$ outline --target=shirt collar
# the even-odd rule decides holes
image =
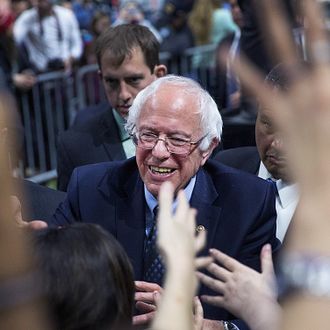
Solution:
[[[272,178],[271,174],[268,171],[262,161],[261,160],[258,173],[258,177],[262,178],[266,180],[269,178]]]
[[[125,129],[124,125],[126,124],[126,120],[114,109],[112,109],[112,110],[116,124],[117,124],[119,131],[120,138],[122,142],[127,140],[128,138],[129,140],[129,136],[126,130]]]
[[[269,178],[275,181],[278,193],[278,200],[282,207],[285,207],[291,203],[297,200],[298,193],[298,189],[297,184],[292,184],[285,182],[281,179],[276,180],[272,176],[268,171],[262,161],[260,163],[258,174],[258,177],[265,179]]]
[[[145,185],[144,184],[144,189],[146,202],[150,211],[153,212],[154,208],[158,205],[158,201],[147,189]],[[196,180],[196,175],[190,179],[190,180],[187,186],[185,187],[184,192],[185,195],[187,200],[190,201],[195,184]],[[173,212],[174,212],[177,206],[177,200],[175,199],[172,205],[172,208]]]

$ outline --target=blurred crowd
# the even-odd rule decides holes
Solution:
[[[278,1],[222,0],[105,1],[1,0],[0,8],[0,329],[67,330],[145,329],[162,330],[232,330],[327,329],[329,324],[330,280],[329,208],[330,188],[330,129],[330,81],[329,0]],[[57,190],[15,176],[13,158],[24,131],[15,99],[22,92],[36,94],[34,88],[40,75],[60,71],[68,80],[77,69],[90,64],[97,65],[99,79],[106,99],[80,110],[69,127],[48,138],[56,140]],[[184,52],[194,47],[215,49],[212,55],[194,52],[188,67],[198,70],[205,65],[222,81],[218,86],[224,96],[220,105],[193,73],[187,77],[173,74],[160,59],[160,52],[170,54],[171,61],[180,67]],[[222,129],[243,128],[236,116],[252,121],[254,143],[224,150]],[[51,95],[34,120],[48,121],[47,113],[56,95]],[[47,131],[54,128],[47,122]],[[46,100],[45,92],[38,96]]]
[[[8,85],[20,89],[29,89],[35,82],[35,74],[61,69],[69,71],[78,66],[95,63],[94,43],[97,37],[108,27],[127,23],[147,26],[155,35],[161,46],[160,51],[168,52],[173,56],[180,57],[186,49],[196,46],[212,44],[219,45],[223,39],[238,32],[242,18],[235,0],[229,1],[214,0],[196,1],[101,1],[79,0],[69,1],[3,0],[0,11],[0,30],[1,42],[0,65]],[[233,15],[230,13],[232,5]]]

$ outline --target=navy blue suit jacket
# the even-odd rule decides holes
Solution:
[[[254,146],[250,146],[246,147],[240,147],[223,150],[219,151],[212,159],[216,160],[220,162],[225,165],[253,174],[257,174],[260,166],[260,157],[257,148]]]
[[[118,127],[109,104],[101,103],[105,109],[89,120],[82,120],[80,124],[73,126],[68,130],[60,133],[57,140],[57,160],[58,190],[66,191],[68,183],[74,168],[79,166],[96,163],[109,161],[122,160],[127,159],[123,148]]]
[[[267,242],[271,243],[275,251],[280,246],[275,236],[275,221],[276,215],[274,198],[275,194],[271,184],[252,175],[246,174],[220,164],[214,161],[208,161],[203,168],[199,170],[190,203],[197,211],[197,225],[204,225],[207,230],[207,245],[201,254],[207,254],[208,249],[212,247],[222,251],[255,269],[259,269],[259,256],[261,248]],[[70,181],[67,198],[57,210],[53,218],[53,224],[62,225],[77,221],[97,223],[114,235],[123,246],[132,262],[136,279],[141,281],[143,273],[143,251],[145,231],[145,210],[146,206],[143,184],[138,172],[135,157],[125,161],[102,163],[84,166],[75,169]],[[206,305],[204,310],[205,318],[218,319],[227,319],[231,317],[225,310]],[[210,293],[208,289],[202,286],[199,294]]]
[[[55,190],[24,179],[18,179],[14,178],[13,181],[13,185],[16,189],[11,193],[17,196],[22,204],[21,206],[22,216],[25,221],[38,220],[43,220],[48,223],[52,217],[55,211],[58,206],[66,197],[66,193]]]

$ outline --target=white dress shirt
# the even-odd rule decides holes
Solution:
[[[277,226],[276,233],[277,238],[282,242],[286,233],[296,208],[299,198],[297,184],[289,184],[280,179],[279,180],[275,180],[267,170],[263,163],[261,161],[259,166],[258,176],[261,178],[266,179],[270,178],[275,181],[278,193],[276,197]]]
[[[64,61],[72,57],[78,60],[82,54],[83,46],[78,23],[72,11],[63,7],[55,5],[52,10],[54,14],[40,19],[36,8],[32,8],[25,11],[15,21],[13,30],[16,43],[20,45],[23,41],[26,47],[31,63],[40,71],[44,71],[47,67],[48,61],[54,59],[61,59]]]

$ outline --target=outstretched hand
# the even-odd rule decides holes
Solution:
[[[174,189],[171,183],[165,182],[160,189],[159,198],[158,227],[158,238],[157,243],[165,262],[167,269],[164,288],[155,317],[152,328],[156,330],[170,329],[173,330],[189,330],[193,329],[198,330],[202,329],[203,323],[203,309],[199,299],[194,297],[197,286],[197,279],[195,275],[196,264],[200,266],[209,264],[213,259],[209,257],[195,260],[196,253],[202,249],[206,240],[206,232],[199,232],[196,236],[196,225],[195,221],[196,211],[189,206],[183,191],[180,191],[177,196],[178,205],[175,212],[172,214],[172,209],[174,194]],[[154,297],[160,296],[157,292]],[[192,312],[194,309],[194,316]]]
[[[213,277],[204,274],[199,272],[197,274],[201,282],[217,293],[214,296],[206,295],[201,296],[202,301],[215,306],[224,308],[237,317],[244,320],[254,329],[260,329],[267,324],[273,315],[274,321],[278,319],[278,315],[279,307],[276,301],[275,278],[272,259],[271,246],[267,243],[262,249],[260,257],[262,272],[260,273],[244,265],[232,258],[216,249],[211,249],[210,254],[216,261],[206,268]]]
[[[160,300],[160,297],[163,290],[159,285],[155,283],[151,283],[143,281],[135,281],[135,286],[136,290],[135,297],[136,304],[135,305],[136,309],[142,314],[133,316],[133,325],[144,325],[148,324],[154,319],[155,313],[157,309],[157,305]]]

